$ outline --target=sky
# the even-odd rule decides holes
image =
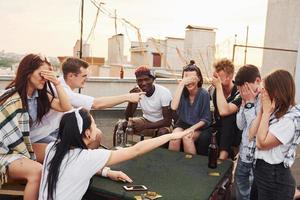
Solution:
[[[112,12],[116,9],[117,15],[121,18],[125,18],[140,29],[143,40],[152,37],[160,39],[167,37],[180,37],[184,38],[185,32],[185,27],[190,24],[217,28],[216,33],[216,39],[217,45],[226,45],[226,41],[234,40],[236,34],[237,43],[245,44],[246,34],[246,27],[249,26],[249,35],[248,44],[262,46],[264,39],[264,33],[267,9],[267,0],[184,0],[102,0],[104,8]],[[73,53],[73,47],[77,39],[80,39],[80,8],[81,0],[0,0],[0,51],[22,53],[40,53],[50,56],[71,56]],[[100,14],[95,29],[90,40],[92,56],[96,56],[107,57],[107,42],[108,38],[115,34],[114,24],[114,20],[101,13]],[[83,39],[86,40],[95,19],[97,9],[91,2],[91,0],[84,0],[84,28]],[[130,41],[137,41],[137,35],[135,30],[131,27],[127,27],[127,32],[122,24],[117,22],[118,32],[125,34],[125,54],[128,54],[129,44]],[[99,4],[100,0],[94,0]]]

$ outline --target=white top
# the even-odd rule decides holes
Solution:
[[[56,130],[57,129],[58,129],[61,118],[63,115],[63,113],[50,109],[49,113],[48,113],[42,118],[41,123],[34,123],[30,130],[30,137],[32,142],[34,143],[46,137]],[[89,96],[74,92],[71,89],[66,83],[63,77],[59,77],[59,79],[66,93],[70,100],[71,105],[76,108],[77,107],[83,107],[86,109],[90,110],[92,106],[94,99],[94,97]],[[53,90],[55,94],[57,97],[57,93],[54,86],[52,85]]]
[[[144,95],[142,96],[140,102],[139,100],[139,105],[141,108],[143,113],[143,117],[151,122],[156,122],[163,119],[162,111],[162,107],[169,106],[172,99],[172,96],[170,90],[160,85],[156,84],[154,84],[155,88],[155,90],[152,96],[148,97]]]
[[[269,134],[271,134],[275,136],[282,144],[271,149],[267,150],[261,150],[257,149],[255,153],[255,158],[259,159],[263,159],[266,162],[270,164],[278,164],[283,162],[284,158],[287,153],[288,149],[292,143],[293,137],[295,133],[295,127],[293,121],[289,118],[284,116],[280,118],[278,122],[274,122],[276,123],[270,125],[269,130]]]
[[[34,123],[30,129],[30,138],[32,143],[34,143],[46,137],[56,130],[58,129],[61,119],[64,113],[62,112],[58,112],[52,109],[50,109],[50,111],[45,115],[43,117],[40,123]]]
[[[60,167],[60,172],[58,180],[56,186],[56,192],[54,196],[54,200],[81,200],[83,196],[88,188],[90,179],[95,173],[99,171],[104,167],[108,160],[111,154],[111,151],[102,149],[90,150],[77,148],[70,151],[64,158]],[[44,162],[41,182],[39,192],[39,200],[47,200],[47,183],[48,169],[48,165],[55,153],[55,149],[51,149],[49,156],[48,153],[54,143],[50,143],[46,149],[46,154]]]
[[[63,77],[59,77],[60,82],[63,87],[64,87],[65,91],[68,96],[70,100],[71,105],[75,107],[75,108],[79,107],[83,107],[88,110],[91,110],[94,100],[94,97],[93,97],[86,95],[78,93],[73,91],[70,87],[65,81]]]

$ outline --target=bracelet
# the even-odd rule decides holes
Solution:
[[[108,173],[110,170],[110,168],[108,167],[104,167],[101,172],[101,176],[106,177],[107,177]]]

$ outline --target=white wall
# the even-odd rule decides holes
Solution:
[[[126,93],[135,86],[136,86],[136,82],[135,78],[127,78],[123,79],[115,78],[105,78],[93,77],[89,77],[85,85],[85,87],[81,92],[88,95],[96,97],[103,96],[109,96],[118,95]],[[156,79],[156,83],[160,84],[168,88],[173,93],[174,93],[176,89],[178,84],[177,80],[173,79]],[[12,76],[0,76],[0,91],[12,80]],[[206,89],[209,86],[206,84],[203,85]],[[126,105],[122,104],[121,107]]]
[[[300,39],[299,41],[298,52],[297,61],[295,73],[295,77],[296,91],[296,101],[299,105],[300,103]]]
[[[182,39],[171,38],[167,38],[166,43],[166,59],[168,63],[172,69],[178,70],[182,69],[182,67],[186,65],[179,56],[176,50],[176,46],[181,52],[181,54],[184,58],[184,40]]]
[[[86,43],[83,40],[82,49],[82,57],[90,57],[90,44]],[[75,57],[79,57],[80,45],[80,40],[77,40],[73,48],[73,56]]]
[[[210,75],[212,72],[212,65],[214,60],[215,54],[215,39],[216,35],[215,31],[206,30],[194,29],[187,29],[185,35],[185,41],[184,45],[185,55],[189,60],[195,60],[196,63],[200,68],[204,76],[206,75]]]
[[[264,46],[267,47],[296,50],[298,49],[298,43],[300,39],[300,0],[268,0],[268,7],[266,25]],[[275,51],[265,50],[263,55],[262,74],[263,76],[278,68],[283,68],[294,74],[294,71],[296,64],[297,53],[289,52]]]
[[[123,64],[124,52],[124,36],[121,34],[117,35],[115,35],[108,39],[108,56],[107,63],[110,64]]]

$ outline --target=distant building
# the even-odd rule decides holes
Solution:
[[[83,42],[82,47],[82,57],[90,57],[90,44],[89,44],[85,42]],[[79,59],[80,55],[80,40],[77,40],[74,47],[73,48],[73,55],[74,57],[78,57]]]
[[[284,49],[293,50],[298,50],[300,43],[300,0],[268,0],[268,7],[266,23],[265,37],[264,46],[267,47]],[[281,68],[285,69],[294,74],[295,70],[296,63],[297,57],[297,52],[293,52],[272,50],[264,50],[263,55],[262,74],[263,76],[269,73],[275,69]]]
[[[124,35],[122,34],[117,34],[108,39],[108,55],[107,64],[111,65],[122,65],[126,63],[127,63],[127,57],[124,56]]]
[[[132,42],[130,50],[131,54],[131,64],[134,66],[138,66],[144,64],[148,65],[150,67],[159,67],[167,69],[176,70],[181,70],[183,66],[190,62],[189,60],[193,59],[203,72],[206,75],[211,72],[211,69],[215,54],[215,28],[195,26],[190,25],[186,27],[185,38],[181,38],[167,37],[166,39],[162,40],[151,38],[141,44],[138,42]]]

